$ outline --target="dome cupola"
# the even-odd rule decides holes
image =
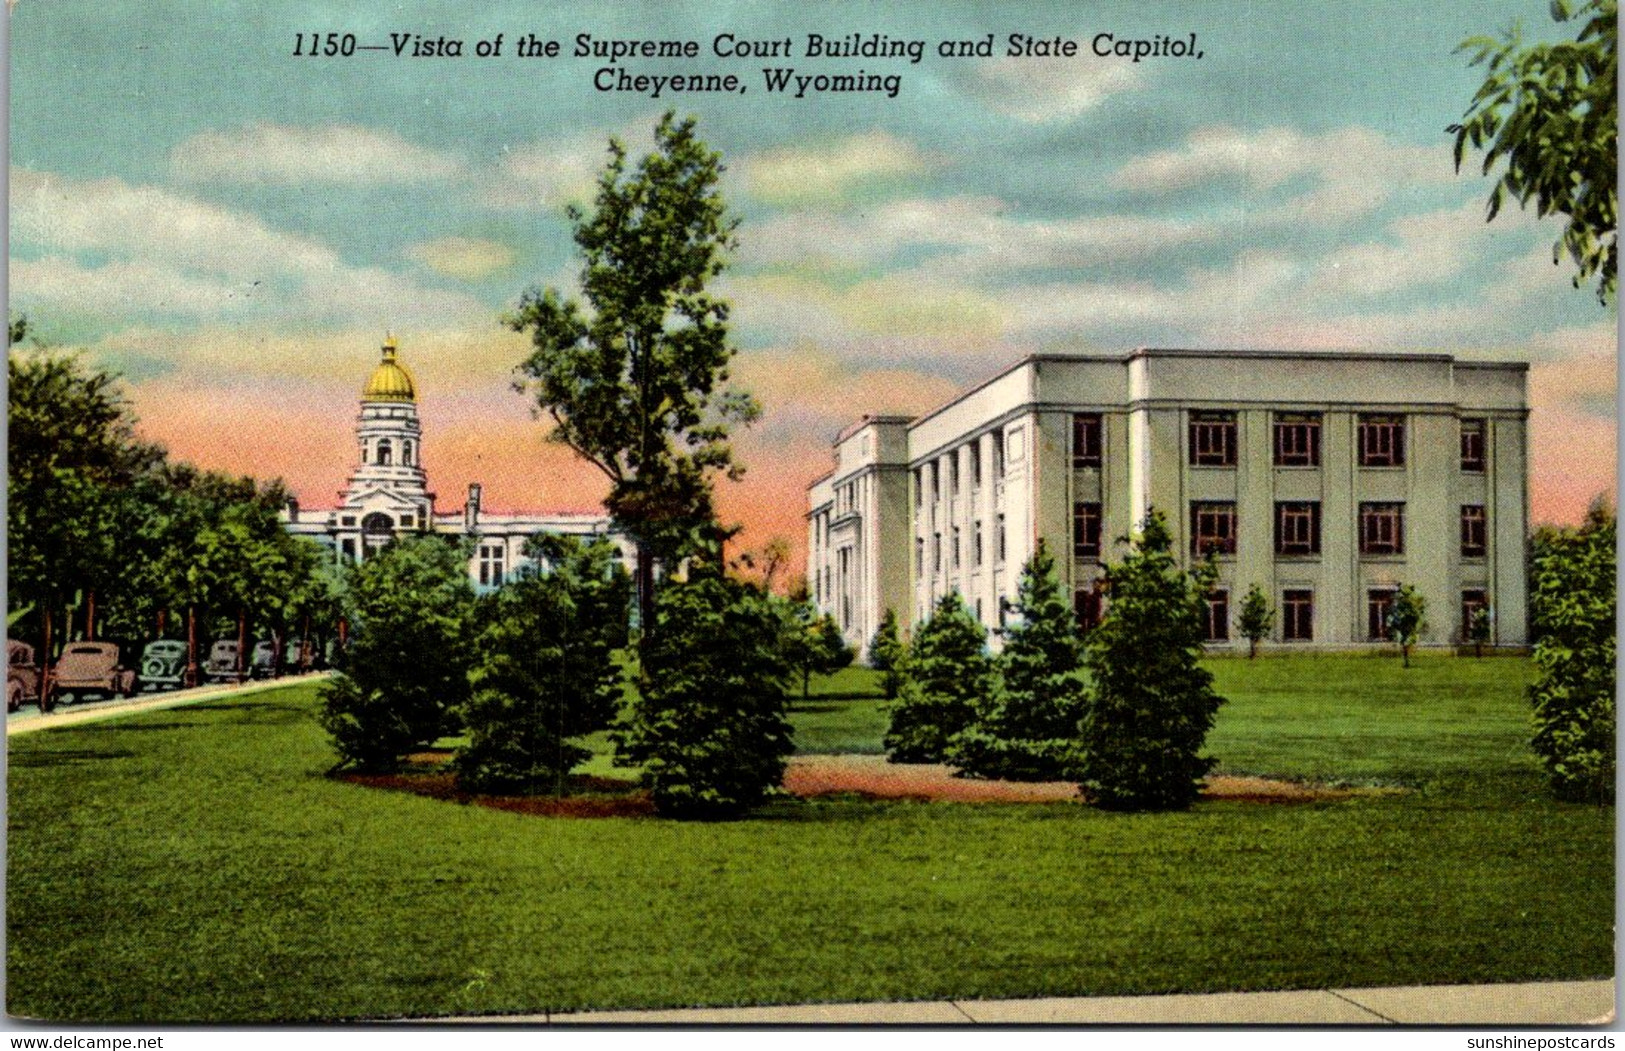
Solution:
[[[415,402],[416,398],[414,380],[406,368],[397,361],[397,342],[391,334],[382,344],[382,359],[371,375],[362,392],[362,401],[367,402]]]

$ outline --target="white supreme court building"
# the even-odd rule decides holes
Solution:
[[[1321,353],[1140,349],[1123,356],[1032,355],[922,417],[865,416],[835,440],[835,468],[809,487],[808,585],[816,605],[836,618],[849,642],[864,647],[890,608],[907,631],[952,589],[989,629],[1002,625],[1022,568],[1041,537],[1051,551],[1084,629],[1102,617],[1101,566],[1125,554],[1115,539],[1128,535],[1153,507],[1165,515],[1179,556],[1187,567],[1212,553],[1220,576],[1208,603],[1207,636],[1212,647],[1247,646],[1234,625],[1242,596],[1256,584],[1277,610],[1272,645],[1351,648],[1381,644],[1388,606],[1400,584],[1414,585],[1428,603],[1423,645],[1461,642],[1477,609],[1489,609],[1495,646],[1526,645],[1527,365],[1415,353]]]

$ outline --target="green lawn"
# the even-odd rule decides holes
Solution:
[[[1186,815],[1110,815],[1075,804],[1001,805],[781,801],[746,821],[688,825],[654,819],[546,820],[351,786],[323,776],[333,761],[306,686],[11,739],[7,996],[11,1013],[67,1021],[259,1021],[630,1006],[1129,993],[1588,977],[1612,974],[1613,810],[1550,803],[1523,751],[1522,661],[1436,661],[1407,672],[1369,657],[1213,662],[1231,698],[1211,741],[1229,768],[1417,783],[1414,793],[1308,804],[1202,803]],[[795,717],[805,750],[878,742],[878,707],[865,672],[846,671]]]

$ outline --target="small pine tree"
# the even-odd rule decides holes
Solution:
[[[977,699],[975,721],[952,739],[947,758],[964,773],[987,778],[1033,781],[1061,780],[1075,775],[1077,763],[1077,731],[1086,687],[1074,614],[1063,594],[1054,559],[1042,539],[1020,576],[1014,621],[1004,630],[1005,645],[996,663],[1003,684]]]
[[[343,765],[384,769],[456,728],[456,714],[467,699],[474,600],[465,547],[433,534],[402,537],[353,568],[348,575],[351,633],[342,673],[322,685],[320,722],[332,738]]]
[[[784,688],[792,671],[783,652],[784,611],[780,602],[748,583],[697,573],[687,581],[668,580],[655,600],[656,631],[644,641],[641,693],[614,732],[617,764],[642,766],[642,782],[651,790],[658,812],[670,817],[714,819],[735,816],[760,803],[782,780],[787,757],[793,749]]]
[[[887,700],[895,700],[901,685],[902,675],[901,664],[904,658],[904,645],[901,641],[897,617],[892,608],[887,608],[881,623],[870,642],[869,649],[869,667],[881,672],[884,694]]]
[[[1389,638],[1401,647],[1403,666],[1408,668],[1410,651],[1427,627],[1425,598],[1411,585],[1401,585],[1396,591],[1386,617],[1385,626]]]
[[[614,654],[626,645],[630,615],[630,579],[613,559],[613,548],[606,540],[587,545],[572,537],[544,537],[532,543],[526,554],[548,560],[548,571],[527,570],[485,599],[480,610],[482,625],[475,647],[478,659],[471,676],[472,695],[463,712],[469,740],[455,758],[460,782],[470,789],[490,791],[563,791],[566,775],[592,754],[571,740],[608,727],[622,698],[623,676]]]
[[[1178,568],[1165,518],[1151,510],[1122,563],[1106,566],[1107,614],[1085,641],[1084,664],[1092,678],[1080,727],[1082,748],[1079,783],[1086,797],[1101,807],[1128,810],[1186,809],[1194,802],[1214,761],[1199,754],[1223,699],[1212,690],[1212,675],[1199,665],[1204,637],[1203,612],[1214,579],[1211,563],[1189,573]]]
[[[950,592],[939,600],[931,617],[917,628],[904,665],[904,677],[896,703],[890,707],[890,726],[883,739],[889,761],[899,763],[943,762],[950,739],[969,725],[975,717],[975,704],[993,688],[993,665],[986,651],[986,631],[971,614],[957,592]]]
[[[1528,690],[1533,709],[1533,747],[1545,767],[1554,793],[1559,799],[1605,804],[1614,802],[1616,789],[1616,520],[1611,506],[1598,502],[1579,529],[1541,530],[1532,567],[1531,620],[1538,639],[1533,649],[1534,679]]]
[[[1254,582],[1243,599],[1237,622],[1238,631],[1249,640],[1249,659],[1255,659],[1258,643],[1268,637],[1274,626],[1276,614],[1258,585]]]

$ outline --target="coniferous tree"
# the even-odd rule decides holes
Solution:
[[[424,534],[401,537],[353,568],[348,583],[352,633],[343,673],[321,686],[321,723],[331,736],[344,764],[370,768],[388,767],[407,754],[431,744],[456,727],[456,714],[468,697],[474,592],[467,573],[467,549],[440,536]]]
[[[884,694],[887,700],[893,700],[897,697],[902,681],[902,664],[905,658],[905,647],[900,637],[898,623],[895,611],[888,607],[870,643],[869,650],[869,667],[881,672]]]
[[[547,536],[531,542],[526,555],[546,562],[546,568],[530,568],[492,594],[482,604],[470,696],[462,717],[470,739],[455,759],[460,782],[479,790],[563,792],[568,773],[592,754],[573,740],[608,727],[618,708],[624,677],[614,655],[627,644],[630,609],[630,580],[613,558],[614,548],[607,540],[585,545],[575,538]]]
[[[957,592],[949,592],[939,600],[930,618],[917,628],[904,666],[905,674],[899,695],[890,712],[890,726],[883,740],[890,762],[908,763],[941,762],[946,759],[948,742],[974,720],[976,702],[994,686],[993,665],[986,651],[986,631],[971,614]]]
[[[656,630],[644,644],[641,694],[615,732],[617,764],[642,766],[642,779],[661,814],[682,818],[718,818],[734,816],[761,802],[781,781],[792,744],[784,686],[792,672],[783,648],[784,613],[781,602],[752,585],[702,571],[685,581],[667,581],[655,599]]]
[[[975,721],[952,739],[947,759],[964,773],[987,778],[1035,781],[1066,779],[1077,772],[1078,732],[1086,685],[1074,615],[1063,594],[1053,557],[1042,540],[1020,576],[1014,621],[1004,630],[1005,645],[997,661],[1001,684],[977,700]]]
[[[1536,678],[1529,688],[1534,727],[1533,748],[1543,762],[1555,795],[1565,800],[1610,803],[1615,799],[1616,763],[1616,520],[1612,508],[1599,500],[1580,529],[1544,530],[1537,535],[1531,594],[1532,627],[1538,639],[1532,652]]]
[[[1150,511],[1123,562],[1106,566],[1107,613],[1085,642],[1084,664],[1091,676],[1081,727],[1080,789],[1096,806],[1128,810],[1185,809],[1194,802],[1214,761],[1199,754],[1223,699],[1213,691],[1211,674],[1199,666],[1204,636],[1203,613],[1215,572],[1209,563],[1192,572],[1181,571],[1174,555],[1171,535],[1160,512]]]
[[[846,641],[835,619],[828,614],[819,615],[815,607],[804,602],[793,605],[787,612],[783,643],[785,656],[793,669],[800,675],[804,700],[810,695],[810,679],[812,674],[831,674],[850,665],[856,654]]]

